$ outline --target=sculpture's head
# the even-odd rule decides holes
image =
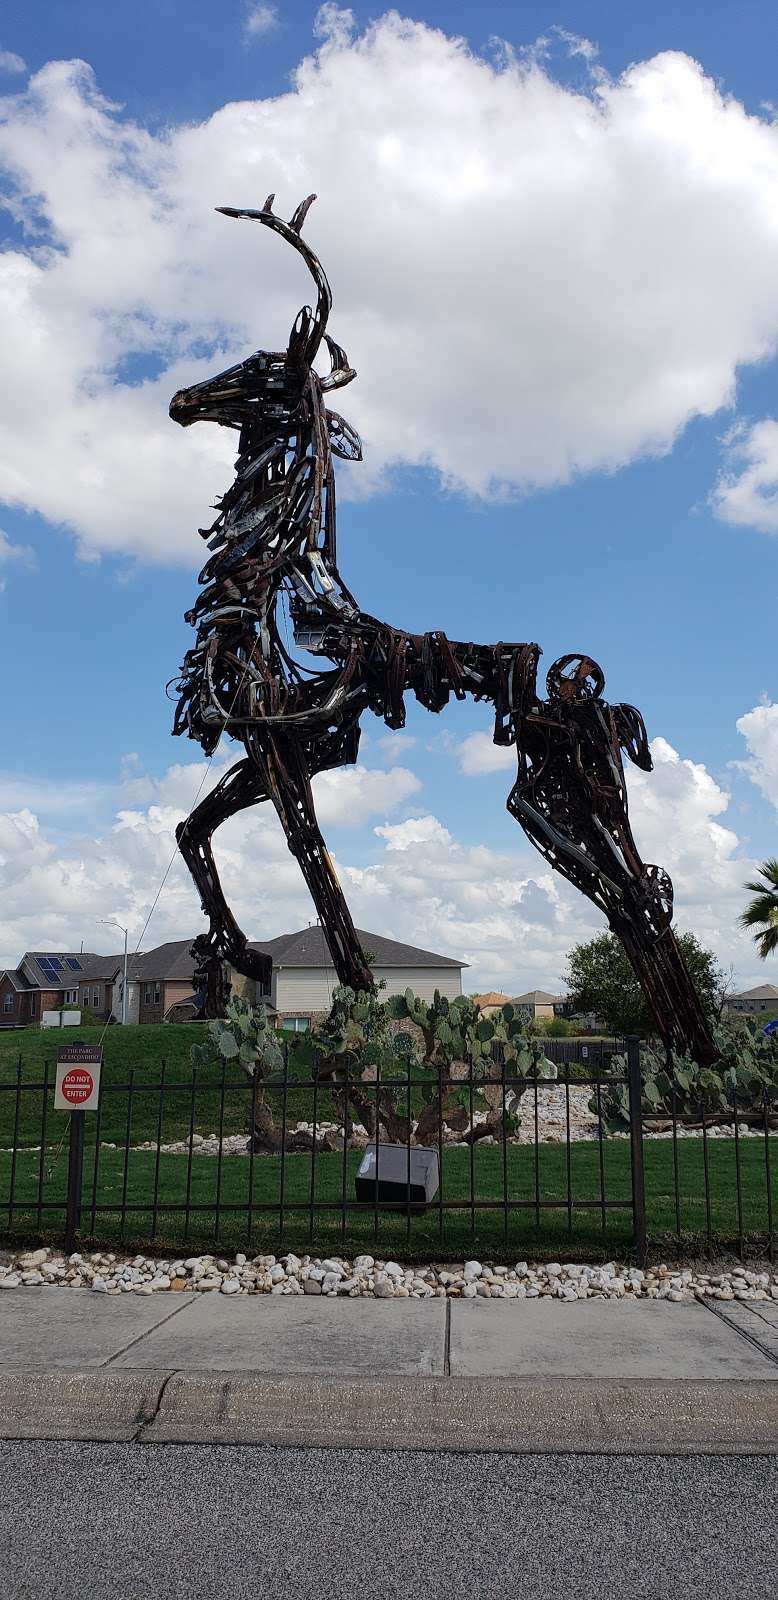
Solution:
[[[316,286],[316,307],[303,306],[292,328],[286,352],[259,351],[241,363],[201,383],[177,392],[170,405],[170,417],[184,427],[202,419],[238,428],[251,423],[273,434],[287,417],[292,416],[308,386],[314,362],[323,341],[327,346],[332,367],[328,375],[315,380],[323,392],[343,387],[356,376],[343,349],[326,332],[332,301],[330,286],[321,263],[301,236],[302,225],[316,195],[310,195],[301,203],[288,223],[272,211],[274,197],[271,193],[261,211],[217,207],[226,216],[252,219],[282,235],[304,259]],[[326,413],[331,448],[346,459],[361,459],[361,449],[357,435],[335,414]]]

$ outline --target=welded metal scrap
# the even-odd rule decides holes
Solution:
[[[211,379],[175,394],[169,415],[184,427],[205,419],[238,432],[235,480],[217,505],[215,522],[201,533],[211,553],[200,575],[200,595],[187,617],[197,631],[178,678],[174,732],[187,734],[211,754],[224,731],[244,745],[245,755],[178,829],[178,842],[198,888],[210,930],[193,944],[205,1014],[219,1015],[227,992],[226,965],[267,985],[271,960],[250,950],[224,898],[212,852],[212,833],[226,818],[260,801],[271,800],[312,895],[340,982],[371,991],[374,982],[316,819],[311,790],[314,774],[356,761],[362,713],[368,708],[391,728],[403,727],[407,692],[433,712],[466,695],[494,706],[494,742],[516,748],[518,774],[507,807],[544,858],[597,905],[625,946],[666,1045],[706,1063],[716,1054],[704,1014],[672,933],[672,884],[663,869],[642,862],[630,828],[622,754],[645,771],[652,767],[645,727],[636,708],[603,701],[604,673],[587,654],[567,653],[548,669],[544,699],[536,682],[541,648],[533,642],[486,645],[450,640],[439,629],[417,635],[364,613],[338,572],[333,457],[361,460],[360,439],[342,416],[328,408],[327,396],[356,377],[345,352],[327,333],[332,297],[325,271],[300,232],[314,195],[303,201],[289,223],[276,214],[271,194],[261,211],[219,207],[228,217],[248,219],[276,233],[303,258],[315,286],[316,304],[300,309],[284,351],[260,351]],[[311,653],[317,665],[304,666],[284,639],[280,611],[288,604],[296,649]],[[320,378],[313,364],[323,344],[329,353],[330,372]]]

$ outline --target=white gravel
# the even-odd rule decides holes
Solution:
[[[594,1091],[591,1086],[570,1085],[568,1098],[563,1084],[547,1083],[538,1086],[536,1131],[534,1093],[528,1089],[522,1100],[521,1124],[515,1135],[509,1137],[508,1143],[524,1146],[539,1143],[565,1143],[569,1106],[570,1142],[598,1138],[599,1118],[588,1109]],[[312,1122],[299,1121],[288,1125],[288,1137],[299,1136],[301,1152],[312,1147],[315,1138],[317,1149],[324,1152],[343,1150],[344,1129],[341,1123],[317,1120],[315,1130]],[[192,1135],[192,1153],[196,1156],[218,1156],[220,1148],[219,1134],[212,1131]],[[248,1134],[224,1134],[221,1143],[221,1155],[245,1157],[248,1153]],[[352,1148],[360,1149],[370,1145],[371,1138],[363,1124],[354,1121],[349,1143]],[[189,1150],[189,1138],[160,1143],[161,1154],[187,1155]],[[732,1139],[735,1135],[734,1124],[708,1126],[708,1139]],[[443,1127],[443,1142],[447,1148],[469,1148],[461,1135]],[[763,1128],[739,1124],[740,1138],[764,1138]],[[644,1126],[644,1140],[672,1138],[672,1130],[652,1131],[650,1122]],[[686,1128],[678,1124],[678,1139],[701,1138],[700,1127]],[[146,1140],[131,1146],[135,1150],[157,1151],[156,1140]],[[473,1122],[475,1128],[483,1127],[488,1117],[487,1111],[474,1111]],[[500,1144],[502,1140],[488,1134],[476,1142],[486,1146]],[[125,1146],[102,1140],[100,1148],[112,1150]],[[627,1139],[628,1132],[609,1134],[604,1129],[605,1137]],[[24,1147],[31,1153],[39,1152],[40,1146]]]
[[[353,1258],[260,1254],[250,1258],[242,1252],[230,1258],[209,1254],[163,1259],[98,1251],[67,1255],[45,1247],[0,1257],[0,1289],[43,1285],[102,1293],[219,1292],[228,1295],[263,1293],[386,1297],[475,1297],[520,1300],[551,1296],[564,1303],[589,1298],[621,1299],[626,1296],[687,1304],[693,1298],[750,1301],[778,1300],[778,1272],[740,1266],[707,1272],[664,1264],[644,1270],[614,1262],[592,1265],[572,1263],[479,1263],[407,1265],[365,1254]]]

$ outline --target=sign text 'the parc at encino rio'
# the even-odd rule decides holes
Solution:
[[[56,1070],[55,1099],[55,1109],[73,1111],[96,1110],[98,1105],[101,1067],[103,1056],[102,1046],[75,1043],[61,1047],[58,1052]]]

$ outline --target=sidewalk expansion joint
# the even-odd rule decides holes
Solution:
[[[189,1302],[188,1300],[183,1304],[178,1304],[165,1316],[151,1328],[146,1329],[137,1335],[121,1348],[112,1352],[106,1361],[101,1364],[104,1368],[110,1367],[112,1363],[122,1356],[129,1350],[141,1343],[148,1337],[166,1324],[182,1311]]]
[[[753,1333],[728,1317],[726,1311],[719,1305],[713,1305],[707,1298],[702,1302],[706,1308],[729,1328],[749,1343],[764,1357],[778,1368],[778,1355],[768,1346],[761,1341],[757,1334]]]

